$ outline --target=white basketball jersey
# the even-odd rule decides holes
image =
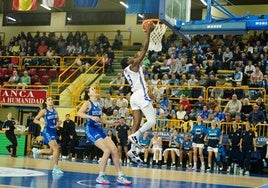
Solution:
[[[134,93],[135,91],[142,90],[144,91],[145,96],[149,96],[147,94],[148,90],[146,86],[146,82],[144,78],[143,70],[141,66],[139,66],[139,70],[136,72],[130,70],[130,65],[128,65],[124,70],[124,75],[131,87],[131,91]]]

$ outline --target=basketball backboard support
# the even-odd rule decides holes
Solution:
[[[177,34],[183,38],[185,40],[190,40],[190,38],[189,36],[182,33],[181,33],[177,27],[177,26],[181,24],[176,22],[185,22],[190,21],[191,9],[191,0],[162,0],[160,1],[159,10],[159,19],[175,32]]]

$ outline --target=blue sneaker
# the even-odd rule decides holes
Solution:
[[[32,150],[33,154],[33,158],[35,159],[38,158],[39,154],[39,150],[37,148],[33,148]]]
[[[52,171],[53,174],[63,174],[63,170],[62,172],[58,166],[56,167],[54,167]]]
[[[127,179],[125,176],[126,175],[121,175],[123,176],[118,176],[117,181],[119,184],[124,185],[128,185],[132,184],[132,182],[128,180]]]
[[[106,175],[99,175],[96,180],[97,183],[100,184],[105,185],[109,185],[110,183],[111,182],[107,179]]]

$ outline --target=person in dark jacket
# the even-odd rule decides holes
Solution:
[[[63,123],[62,135],[61,142],[61,147],[62,159],[67,159],[67,157],[69,154],[70,152],[72,155],[72,160],[76,159],[75,158],[75,147],[77,143],[77,134],[75,128],[75,123],[74,121],[70,119],[70,114],[66,114],[65,118],[66,118],[64,122]]]
[[[10,154],[11,152],[11,157],[17,157],[16,153],[17,149],[17,145],[18,145],[16,136],[14,132],[15,128],[15,125],[19,123],[13,119],[15,118],[12,117],[12,113],[10,111],[7,116],[7,120],[4,122],[3,126],[3,130],[5,130],[5,134],[7,138],[11,143],[11,145],[6,146],[7,149]]]

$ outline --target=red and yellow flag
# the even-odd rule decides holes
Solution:
[[[12,6],[12,10],[21,11],[27,11],[36,10],[37,6],[37,0],[13,0]]]

